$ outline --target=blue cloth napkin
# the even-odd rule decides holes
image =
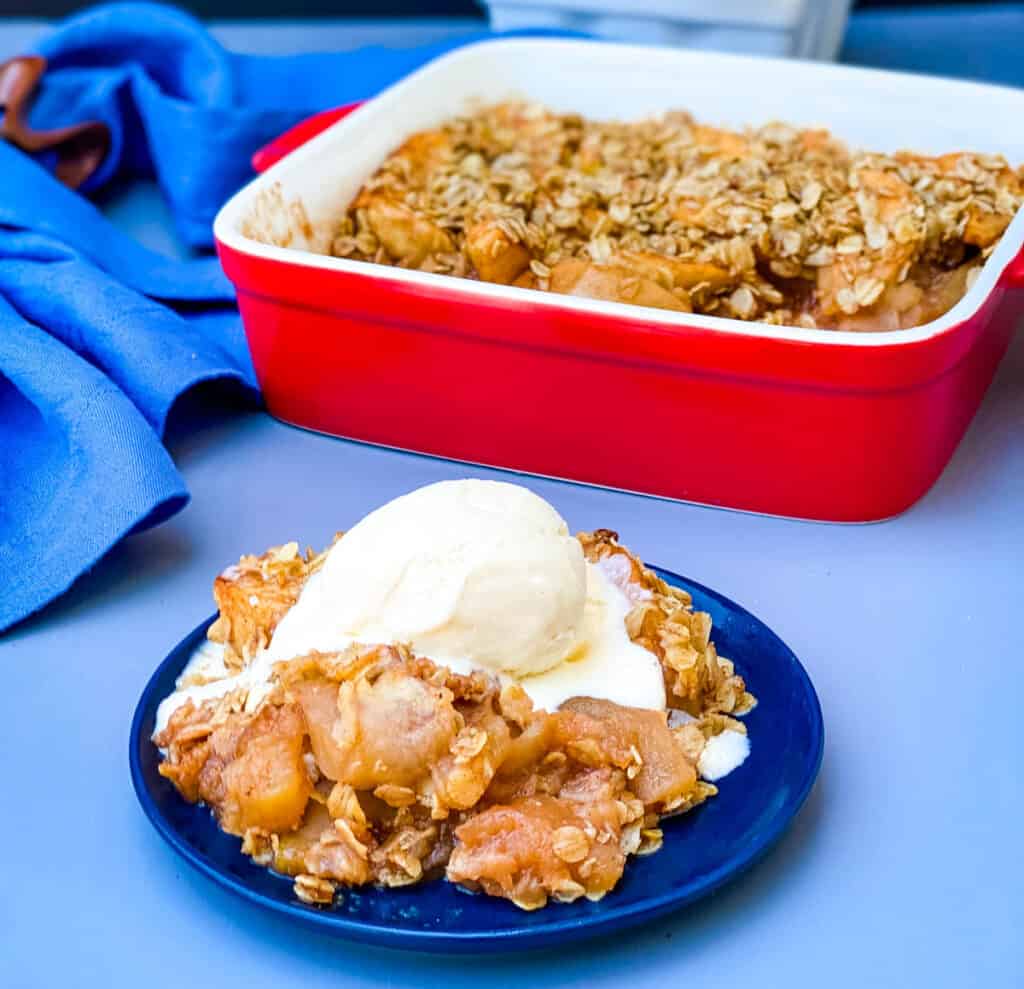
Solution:
[[[228,382],[253,402],[259,396],[229,284],[212,256],[174,262],[147,250],[115,229],[87,199],[64,188],[49,173],[46,159],[35,160],[0,141],[0,632],[56,598],[126,534],[157,524],[186,505],[188,490],[162,443],[169,414],[181,395],[204,381]],[[95,191],[118,177],[155,176],[171,206],[180,237],[196,249],[212,245],[211,221],[222,202],[251,176],[249,158],[254,150],[314,111],[367,97],[446,49],[487,36],[481,33],[413,50],[362,49],[357,52],[273,58],[235,55],[224,50],[194,18],[172,8],[147,3],[100,6],[67,21],[38,46],[50,65],[28,119],[40,129],[100,118],[112,129],[112,151],[85,191]]]

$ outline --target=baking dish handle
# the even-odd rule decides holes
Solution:
[[[363,100],[317,113],[302,121],[253,153],[251,160],[252,167],[258,173],[263,173],[280,160],[362,105]]]

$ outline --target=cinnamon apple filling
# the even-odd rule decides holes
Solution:
[[[715,653],[709,616],[693,610],[688,594],[663,582],[604,529],[571,537],[555,510],[523,488],[491,482],[445,482],[406,496],[370,515],[323,554],[302,556],[293,544],[243,559],[215,581],[220,617],[160,710],[154,742],[165,752],[160,770],[189,802],[204,802],[253,859],[294,879],[296,896],[309,903],[330,903],[338,887],[374,884],[394,887],[441,877],[534,910],[551,900],[598,899],[615,887],[629,856],[659,849],[662,818],[686,812],[716,794],[716,780],[744,758],[749,746],[740,716],[755,704],[730,662]],[[650,663],[657,680],[640,696],[634,683]],[[364,540],[378,555],[362,555]],[[620,702],[639,696],[647,706]]]
[[[961,151],[934,157],[908,152],[888,154],[850,149],[828,132],[775,122],[737,132],[711,127],[678,110],[635,122],[595,121],[532,104],[512,102],[479,108],[412,136],[394,151],[358,192],[338,227],[331,251],[336,256],[587,298],[782,325],[856,331],[889,330],[916,326],[943,315],[963,296],[1024,200],[1024,177],[1000,156]]]

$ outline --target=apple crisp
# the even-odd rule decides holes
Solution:
[[[245,688],[178,706],[153,742],[165,752],[160,771],[186,800],[208,804],[224,831],[240,837],[244,854],[294,880],[295,895],[307,904],[330,904],[337,888],[370,884],[396,888],[438,876],[534,910],[552,900],[600,899],[617,884],[629,856],[656,852],[662,842],[661,819],[693,809],[718,791],[700,776],[699,761],[707,742],[726,729],[746,734],[739,717],[755,703],[730,661],[716,654],[709,615],[693,610],[689,594],[664,582],[618,542],[615,532],[600,530],[578,536],[585,557],[625,594],[631,607],[625,620],[628,637],[654,654],[661,663],[669,711],[633,708],[590,697],[574,697],[550,711],[537,709],[522,687],[481,671],[459,674],[399,644],[357,645],[335,653],[314,652],[276,663],[270,689],[253,705]],[[217,578],[214,590],[220,613],[208,636],[225,644],[226,670],[248,664],[323,560],[291,544],[243,560]]]
[[[632,123],[598,122],[515,102],[480,108],[406,140],[363,186],[344,216],[331,250],[337,256],[594,299],[800,327],[860,331],[901,329],[923,324],[945,313],[963,296],[1024,199],[1024,176],[998,155],[958,152],[932,157],[906,152],[883,154],[851,150],[827,132],[775,123],[736,132],[703,125],[682,111]]]

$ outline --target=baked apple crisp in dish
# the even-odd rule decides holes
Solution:
[[[693,609],[689,594],[664,582],[605,529],[573,537],[555,509],[525,488],[498,482],[450,481],[423,487],[372,512],[321,554],[301,553],[294,542],[243,559],[217,577],[213,590],[220,614],[158,710],[153,741],[161,751],[160,772],[189,803],[204,802],[252,860],[294,879],[294,894],[306,904],[332,904],[340,887],[403,887],[441,879],[535,910],[554,901],[599,900],[616,887],[631,856],[655,853],[662,844],[662,822],[712,799],[751,750],[742,717],[756,702],[730,661],[716,654],[709,615]]]
[[[1000,156],[957,152],[933,157],[907,152],[880,154],[852,150],[824,129],[803,129],[778,122],[737,132],[701,124],[686,112],[667,112],[635,123],[597,122],[532,103],[506,102],[477,109],[406,139],[364,185],[348,209],[332,246],[333,255],[574,296],[806,328],[883,331],[918,326],[943,315],[961,299],[1024,200],[1023,177]]]

